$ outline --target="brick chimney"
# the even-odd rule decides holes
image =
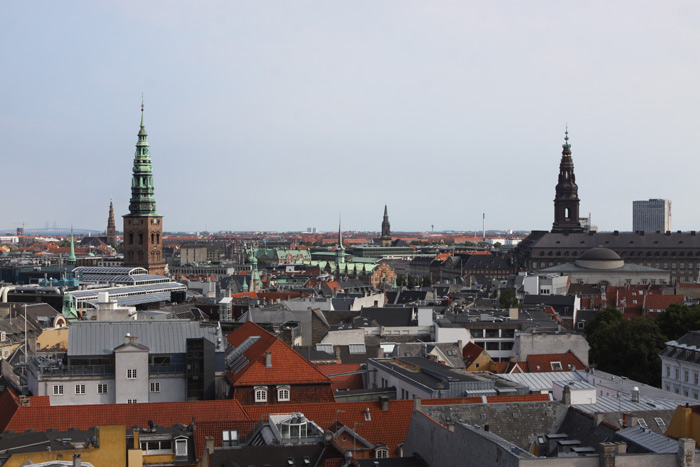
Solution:
[[[382,411],[387,412],[390,410],[390,405],[389,398],[386,396],[380,396],[379,398],[381,409]]]

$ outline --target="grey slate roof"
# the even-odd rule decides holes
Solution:
[[[453,422],[459,422],[471,426],[478,426],[483,428],[488,424],[490,432],[516,445],[527,452],[538,435],[556,432],[556,428],[561,424],[568,410],[567,406],[561,402],[549,401],[532,402],[469,404],[430,406],[422,405],[421,411],[446,427],[449,422],[447,416]]]
[[[68,357],[102,355],[111,354],[114,348],[123,344],[127,333],[134,337],[138,337],[138,343],[148,347],[152,354],[186,353],[186,339],[202,337],[217,345],[217,338],[223,338],[221,330],[213,326],[202,327],[198,322],[185,320],[150,321],[101,321],[73,322],[69,328]],[[216,348],[216,352],[223,352],[223,347]]]
[[[554,381],[566,383],[572,381],[582,381],[575,372],[543,372],[541,373],[523,373],[501,374],[497,374],[498,377],[509,381],[518,383],[529,387],[532,392],[552,391]]]
[[[679,448],[679,444],[677,440],[668,437],[638,426],[636,427],[630,427],[622,429],[616,432],[616,436],[629,444],[633,444],[645,452],[660,453],[677,453]]]
[[[592,234],[583,233],[579,234],[549,233],[547,232],[535,241],[533,247],[538,248],[562,248],[566,249],[575,248],[583,250],[601,246],[615,250],[644,249],[700,249],[700,236],[692,232],[673,233],[669,235],[662,233],[650,233],[642,234],[631,232],[620,232],[616,234],[612,232],[600,232]]]

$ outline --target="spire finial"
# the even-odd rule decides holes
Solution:
[[[571,146],[569,143],[568,128],[568,124],[567,122],[565,129],[565,143],[562,145],[563,149],[562,155],[566,155],[570,156],[571,154]]]
[[[144,108],[144,100],[143,93],[142,91],[141,102],[141,110],[143,114]]]

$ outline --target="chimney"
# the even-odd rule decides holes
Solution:
[[[571,404],[571,389],[569,385],[566,385],[563,392],[563,402],[566,406],[570,406]]]
[[[269,351],[267,351],[265,357],[265,364],[266,368],[272,368],[272,363],[271,352]]]
[[[605,414],[596,412],[594,415],[593,422],[594,420],[594,426],[598,426],[599,424],[603,422],[604,418],[604,415]]]
[[[81,455],[80,453],[76,453],[73,457],[73,467],[80,467],[82,466]]]
[[[617,441],[619,442],[615,442],[616,448],[616,454],[620,455],[620,454],[624,455],[627,451],[627,445],[626,443],[622,441]]]
[[[390,406],[389,399],[387,396],[380,396],[379,399],[381,407],[382,412],[387,412],[390,410]]]
[[[214,450],[214,437],[209,436],[205,436],[205,448],[206,452],[210,455],[213,454]]]
[[[631,394],[631,401],[633,402],[637,402],[637,404],[640,400],[640,392],[638,387],[636,386],[635,385],[632,389]]]
[[[615,467],[616,444],[608,442],[604,442],[598,444],[599,450],[599,467]]]
[[[691,438],[682,438],[678,439],[679,445],[677,456],[677,465],[683,467],[690,467],[694,466],[695,462],[695,441]]]
[[[136,336],[131,336],[130,332],[129,334],[128,332],[125,337],[125,344],[138,344],[138,337]]]

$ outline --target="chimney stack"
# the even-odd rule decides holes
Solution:
[[[272,363],[271,352],[269,351],[267,351],[265,357],[265,364],[266,368],[272,368]]]
[[[389,398],[386,396],[380,396],[379,401],[380,401],[381,409],[382,411],[387,412],[390,410],[390,405]]]
[[[640,392],[638,387],[636,386],[635,385],[632,389],[631,394],[631,401],[633,402],[637,402],[637,404],[640,400]]]
[[[76,453],[73,457],[73,467],[80,467],[82,466],[81,455],[80,453]]]

